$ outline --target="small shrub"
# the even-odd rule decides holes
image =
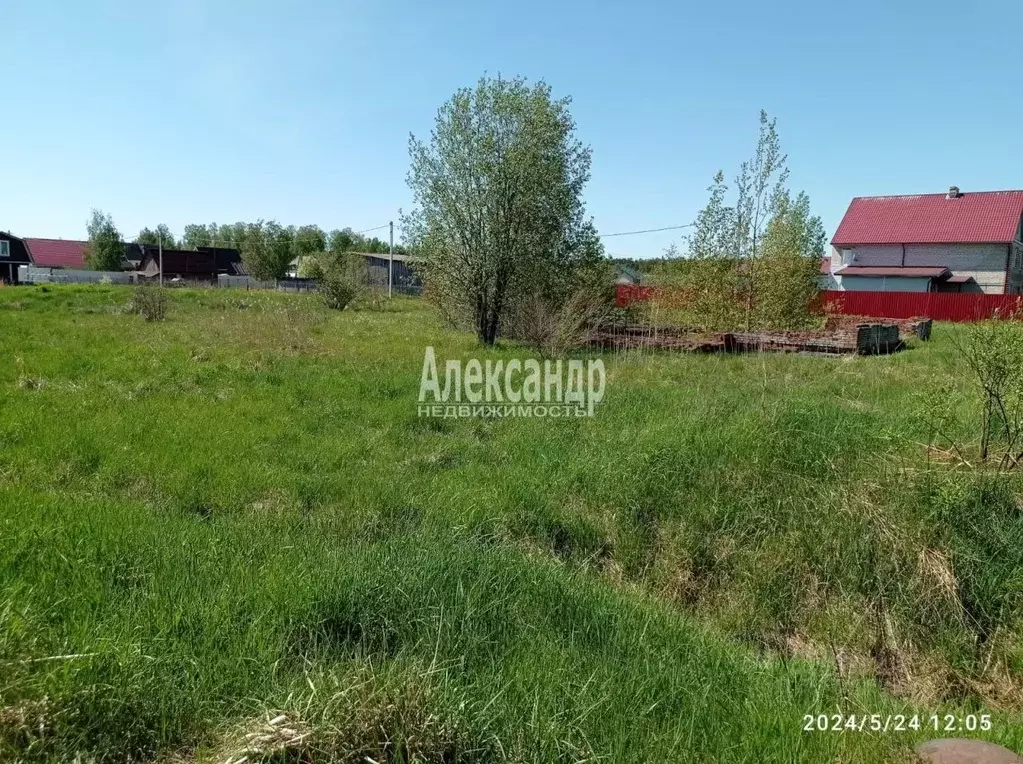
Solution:
[[[968,396],[980,407],[979,438],[976,454],[980,462],[1005,472],[1017,470],[1023,465],[1023,326],[1016,315],[960,325],[951,337],[956,353],[948,358],[954,376],[942,385],[937,385],[929,396],[924,396],[925,404],[922,412],[931,429],[931,446],[937,441],[946,442],[963,465],[970,464],[969,445],[961,441],[959,434],[973,422],[962,415],[962,406],[951,406],[947,403],[956,393],[956,381],[965,381],[968,385]]]
[[[362,281],[358,270],[354,262],[346,257],[336,262],[327,262],[320,264],[319,291],[326,307],[335,310],[343,310],[359,296],[362,288]]]
[[[523,341],[537,349],[543,355],[549,357],[561,356],[570,351],[585,346],[595,328],[609,318],[613,305],[604,295],[592,290],[581,289],[570,297],[564,305],[558,307],[538,296],[528,297],[513,312],[507,333],[509,337]]]
[[[353,307],[359,310],[380,311],[384,310],[387,304],[386,291],[379,288],[369,288],[361,291],[357,300]]]
[[[146,285],[137,287],[134,292],[132,300],[129,306],[129,312],[141,315],[148,321],[160,321],[166,319],[167,309],[167,298],[165,292],[160,288]]]

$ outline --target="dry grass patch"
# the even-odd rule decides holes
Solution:
[[[253,764],[257,762],[330,762],[334,764],[360,764],[394,762],[432,764],[448,764],[495,761],[496,757],[488,746],[472,742],[464,722],[443,716],[434,710],[440,706],[438,695],[430,686],[425,672],[389,687],[368,670],[325,699],[321,696],[324,681],[318,689],[310,678],[311,694],[289,698],[287,710],[270,710],[244,721],[226,733],[209,760],[218,764]]]

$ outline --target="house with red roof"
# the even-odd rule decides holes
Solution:
[[[963,192],[953,185],[946,194],[854,198],[833,238],[829,269],[840,290],[926,292],[924,291],[981,292],[995,294],[1023,292],[1023,191]]]
[[[165,278],[207,281],[216,280],[219,273],[235,273],[241,265],[241,255],[237,249],[221,247],[200,247],[195,251],[164,249],[161,260],[158,248],[148,244],[126,243],[122,269],[126,272],[147,278],[159,278],[161,262]],[[28,257],[22,262],[41,268],[72,270],[86,270],[89,266],[85,263],[88,242],[80,240],[37,238],[24,238],[22,249]],[[0,279],[5,275],[0,258]]]
[[[48,268],[85,269],[85,256],[88,241],[42,238],[25,238],[24,241],[28,249],[33,264],[38,267]]]

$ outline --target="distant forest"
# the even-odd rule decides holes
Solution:
[[[195,249],[200,246],[232,247],[243,251],[270,241],[292,247],[296,256],[324,252],[338,252],[353,251],[373,253],[388,253],[388,242],[374,236],[366,236],[347,228],[326,232],[317,225],[283,226],[275,221],[259,221],[255,223],[240,222],[232,224],[189,224],[184,227],[183,235],[178,239],[171,233],[166,225],[159,225],[154,229],[144,228],[134,240],[139,243],[156,245],[161,242],[165,248]],[[394,253],[405,254],[405,248],[399,244],[395,244]]]
[[[615,265],[627,266],[644,274],[654,272],[667,260],[663,257],[643,258],[611,257],[612,261]]]

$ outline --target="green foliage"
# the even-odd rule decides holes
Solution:
[[[388,242],[376,237],[367,237],[348,228],[344,229],[331,231],[327,238],[327,250],[335,255],[346,252],[355,252],[379,254],[386,254],[390,251]],[[407,254],[408,251],[406,247],[396,243],[393,249],[394,254]]]
[[[177,246],[177,241],[167,225],[161,223],[153,230],[147,227],[142,229],[135,240],[136,243],[157,246],[162,245],[166,249],[175,249]]]
[[[364,268],[361,257],[356,254],[342,254],[338,257],[328,256],[317,259],[312,269],[312,277],[318,279],[318,290],[326,307],[335,310],[342,310],[354,301],[359,295],[364,285]]]
[[[952,338],[957,352],[949,364],[968,380],[981,412],[978,442],[978,458],[986,463],[992,456],[992,450],[997,446],[997,460],[995,464],[999,470],[1016,470],[1023,460],[1023,326],[1014,316],[959,325]],[[966,461],[967,446],[948,434],[958,430],[954,419],[959,410],[948,406],[947,401],[937,400],[931,408],[943,405],[948,409],[936,422],[936,435],[947,441]],[[946,389],[941,397],[947,397]]]
[[[738,261],[730,257],[710,256],[698,258],[677,258],[667,260],[656,273],[657,279],[664,288],[655,293],[650,309],[655,323],[674,323],[718,331],[734,330],[744,325],[745,315],[745,291],[749,284]]]
[[[808,196],[802,191],[793,200],[787,186],[787,156],[782,153],[775,121],[762,111],[756,150],[752,158],[742,163],[735,179],[735,204],[727,204],[729,189],[723,172],[718,171],[710,187],[708,204],[699,212],[683,258],[673,249],[659,273],[660,280],[671,288],[660,297],[663,312],[685,317],[685,322],[709,329],[726,330],[742,328],[796,329],[813,321],[809,310],[818,292],[819,262],[824,250],[824,229],[819,217],[811,215]]]
[[[652,273],[662,266],[665,259],[664,257],[641,258],[615,256],[610,258],[613,264],[628,267],[639,272],[644,275]]]
[[[820,260],[825,247],[825,233],[820,218],[811,214],[808,195],[801,191],[793,201],[788,189],[779,189],[772,200],[771,214],[763,240],[762,254],[757,264],[753,284],[754,323],[759,327],[785,329],[801,328],[811,322],[810,308],[819,295]]]
[[[554,99],[546,82],[482,78],[474,88],[463,88],[439,109],[429,142],[410,139],[411,166],[407,178],[419,208],[403,219],[406,235],[427,283],[428,294],[454,324],[471,328],[485,345],[495,343],[510,312],[527,297],[537,295],[559,307],[572,293],[580,271],[597,267],[603,259],[603,250],[592,224],[586,218],[581,192],[589,177],[590,151],[575,138],[575,124],[569,112],[569,99]]]
[[[239,222],[232,224],[190,224],[185,226],[181,246],[194,249],[200,246],[220,246],[237,248],[254,277],[267,281],[284,278],[292,261],[297,260],[300,274],[307,273],[309,268],[316,268],[312,261],[321,253],[328,252],[335,256],[345,252],[361,252],[388,253],[388,243],[376,238],[368,238],[347,228],[326,233],[318,225],[284,226],[277,222],[260,220],[254,223]],[[400,254],[407,252],[403,246],[395,245],[394,252]]]
[[[88,244],[86,248],[85,263],[91,270],[106,271],[120,271],[122,267],[122,260],[124,256],[124,244],[111,216],[99,210],[93,209],[87,225]]]
[[[276,221],[260,220],[254,223],[238,223],[231,225],[185,226],[185,242],[192,246],[230,246],[238,249],[252,276],[260,281],[271,281],[285,277],[289,265],[296,255],[295,240],[296,230],[293,226],[285,227]],[[316,242],[316,234],[306,227],[302,246],[306,247]]]
[[[189,224],[185,225],[181,242],[181,247],[194,250],[201,246],[217,246],[218,241],[223,246],[233,247],[237,246],[234,230],[225,230],[232,227],[225,226],[223,231],[217,223],[207,224]]]
[[[740,255],[740,248],[737,243],[737,225],[735,209],[724,204],[728,190],[723,171],[719,170],[708,189],[710,196],[707,205],[700,211],[694,224],[694,231],[688,240],[688,258],[701,260],[712,259],[738,259]]]
[[[326,251],[327,247],[327,236],[319,226],[313,225],[305,225],[295,229],[293,240],[293,251],[295,257],[302,258]]]
[[[359,250],[359,237],[349,227],[342,230],[334,230],[329,234],[328,241],[328,249],[331,253],[336,254]]]
[[[159,287],[148,285],[144,285],[135,288],[129,310],[142,316],[148,321],[161,321],[166,318],[168,302],[165,290]]]

